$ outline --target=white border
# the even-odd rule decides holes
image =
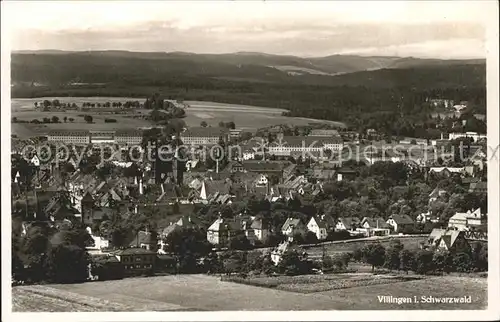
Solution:
[[[499,305],[500,301],[499,272],[499,208],[499,165],[500,151],[495,152],[497,159],[490,160],[488,164],[489,215],[489,247],[488,310],[473,311],[468,310],[416,311],[412,310],[374,311],[286,311],[186,312],[142,312],[96,313],[13,313],[11,307],[10,263],[11,253],[10,229],[11,225],[10,206],[10,136],[11,132],[10,117],[10,56],[8,32],[9,20],[18,18],[7,15],[8,4],[2,0],[1,16],[2,32],[1,40],[2,46],[2,83],[1,138],[2,190],[2,222],[3,232],[1,237],[2,243],[2,321],[22,320],[51,321],[93,321],[97,320],[116,321],[173,321],[177,320],[200,321],[258,321],[262,320],[317,321],[346,320],[397,321],[401,320],[416,321],[420,320],[433,321],[472,320],[500,320]],[[498,147],[499,141],[498,56],[499,52],[498,43],[499,36],[498,25],[498,1],[484,1],[484,5],[491,6],[490,16],[483,19],[488,22],[487,45],[487,83],[488,145]],[[460,50],[460,48],[450,48],[450,50]]]

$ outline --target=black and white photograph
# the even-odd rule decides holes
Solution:
[[[2,320],[69,321],[128,320],[333,320],[338,318],[364,320],[402,320],[499,319],[499,195],[498,1],[2,1]]]

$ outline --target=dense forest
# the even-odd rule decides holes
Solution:
[[[156,92],[167,98],[177,99],[215,101],[225,103],[241,104],[288,109],[287,115],[341,121],[346,121],[355,128],[359,128],[364,121],[373,119],[391,123],[407,121],[416,122],[426,122],[433,109],[426,103],[429,98],[443,98],[468,102],[473,112],[486,114],[486,67],[484,62],[476,61],[460,64],[409,64],[410,68],[396,68],[354,72],[335,76],[312,74],[291,74],[268,66],[253,64],[255,60],[246,65],[237,65],[221,61],[194,59],[181,55],[169,59],[157,58],[142,58],[128,55],[117,57],[110,55],[71,54],[49,55],[18,54],[12,56],[12,97],[19,98],[50,96],[105,96],[144,97]]]

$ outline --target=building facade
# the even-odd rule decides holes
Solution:
[[[78,145],[88,145],[90,142],[90,132],[85,130],[81,131],[75,130],[58,130],[54,131],[50,131],[47,137],[49,142],[53,142]]]
[[[228,128],[212,127],[193,127],[188,129],[181,133],[181,139],[184,145],[195,145],[199,146],[212,145],[217,145],[221,141],[225,142],[228,140],[229,132]]]
[[[142,143],[143,135],[142,131],[133,129],[129,129],[131,130],[117,130],[115,133],[115,140],[117,144],[124,145],[138,145]]]

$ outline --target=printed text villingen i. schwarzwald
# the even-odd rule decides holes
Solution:
[[[404,297],[384,296],[378,296],[379,303],[394,304],[399,304],[397,305],[406,304],[429,303],[429,304],[436,303],[464,303],[462,304],[472,303],[472,296],[452,297],[445,297],[423,296]]]

